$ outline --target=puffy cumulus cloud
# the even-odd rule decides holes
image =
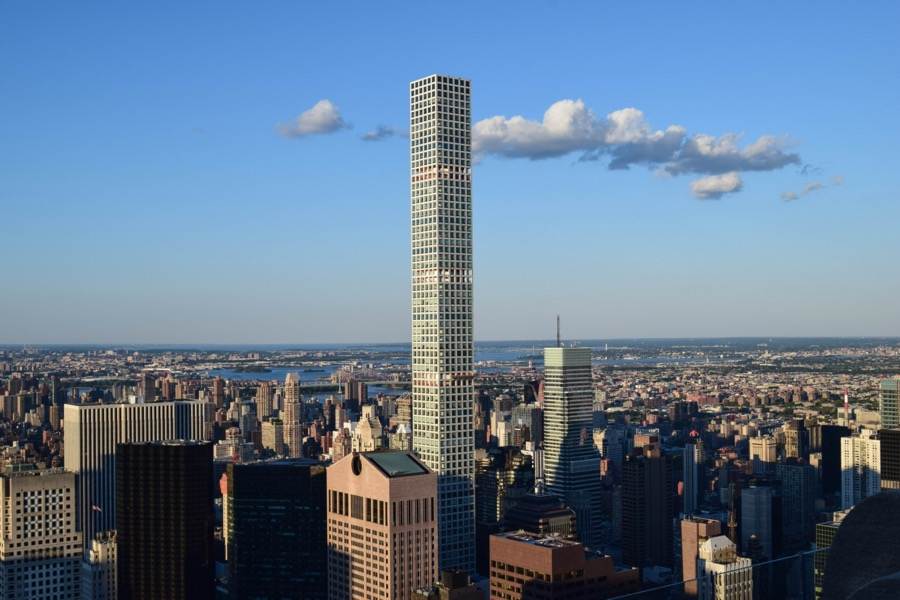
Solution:
[[[389,126],[380,125],[373,129],[363,134],[360,139],[364,141],[380,141],[397,136],[405,136],[405,133]]]
[[[696,180],[691,183],[691,189],[696,198],[703,200],[712,199],[718,199],[726,194],[735,193],[741,190],[744,185],[740,176],[736,171],[722,174],[709,176]]]
[[[496,116],[477,122],[473,127],[473,150],[478,158],[489,155],[536,160],[580,152],[579,161],[607,161],[608,169],[619,170],[640,166],[673,175],[694,174],[724,177],[706,177],[694,182],[701,191],[695,195],[712,198],[741,190],[740,172],[777,170],[792,164],[802,164],[798,154],[787,151],[787,140],[766,134],[742,147],[740,134],[732,133],[715,136],[700,133],[689,135],[685,127],[675,124],[662,129],[654,129],[639,109],[631,107],[614,111],[599,119],[581,100],[568,100],[557,101],[547,109],[541,121],[530,120],[522,116]],[[735,187],[721,192],[705,191],[708,186],[726,186],[730,183]]]
[[[582,100],[560,100],[549,107],[540,122],[527,119],[522,116],[505,117],[497,116],[477,122],[472,129],[473,152],[477,155],[493,154],[512,158],[528,158],[534,160],[560,156],[576,151],[589,151],[602,143],[603,133],[595,116],[585,105]]]
[[[349,127],[341,115],[337,106],[326,98],[317,102],[314,106],[303,112],[292,122],[278,124],[278,131],[287,138],[299,138],[319,134],[329,134]]]
[[[664,168],[673,175],[688,173],[701,173],[718,174],[736,171],[769,171],[779,169],[791,164],[797,164],[801,161],[798,155],[786,152],[784,148],[784,141],[774,136],[762,136],[752,143],[742,148],[739,145],[740,135],[731,133],[717,137],[704,134],[697,134],[688,139],[674,158]]]
[[[800,192],[791,191],[787,191],[780,194],[781,199],[786,202],[792,202],[797,200],[810,194],[829,187],[829,185],[821,181],[813,181],[807,183]],[[843,176],[837,175],[830,178],[830,187],[837,187],[842,185],[844,180]]]

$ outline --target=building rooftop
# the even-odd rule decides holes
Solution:
[[[399,452],[367,452],[362,454],[383,472],[387,477],[399,477],[423,474],[430,472],[425,466],[413,457],[410,453],[398,451]]]
[[[496,534],[497,537],[501,537],[510,540],[547,548],[556,548],[575,547],[582,546],[581,543],[552,535],[542,535],[527,532],[523,530]]]

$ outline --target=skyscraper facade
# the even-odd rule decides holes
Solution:
[[[363,599],[409,600],[416,589],[431,585],[437,578],[437,477],[409,452],[351,453],[327,468],[328,597],[332,600]]]
[[[698,591],[697,572],[697,562],[700,546],[707,540],[722,534],[721,522],[715,519],[690,517],[680,522],[682,570],[682,579],[684,583],[684,595],[691,597],[696,597]]]
[[[64,461],[66,469],[75,473],[78,515],[77,524],[83,535],[85,550],[98,532],[114,529],[116,516],[115,489],[116,444],[180,439],[210,440],[213,408],[211,403],[204,401],[177,401],[145,404],[66,404],[64,410]]]
[[[303,438],[302,429],[303,425],[302,412],[302,401],[299,377],[294,373],[287,373],[284,385],[283,409],[281,416],[283,423],[283,435],[287,453],[292,458],[302,457],[302,446]]]
[[[763,556],[767,559],[775,558],[775,543],[773,529],[773,507],[774,495],[773,488],[768,486],[752,486],[741,490],[741,548],[750,548],[750,536],[755,536],[761,546]]]
[[[441,568],[474,572],[474,441],[473,292],[470,81],[460,78],[432,75],[410,83],[412,342],[413,441],[415,452],[438,476],[438,513]]]
[[[118,598],[133,600],[153,600],[164,598],[175,600],[211,600],[214,596],[214,559],[212,545],[214,527],[212,446],[209,442],[170,441],[118,445],[116,463],[116,531],[118,550]]]
[[[781,484],[782,536],[782,547],[785,552],[794,552],[808,549],[814,538],[816,486],[816,473],[814,468],[802,460],[789,460],[776,466],[776,475]]]
[[[81,537],[75,526],[75,478],[73,474],[60,469],[40,470],[25,464],[8,467],[0,477],[0,598],[7,600],[26,600],[49,598],[60,600],[77,600],[80,596],[80,561],[82,550]]]
[[[576,529],[581,542],[590,548],[599,543],[600,511],[599,507],[600,497],[599,454],[593,442],[593,396],[590,348],[549,347],[544,349],[544,472],[546,489],[564,500],[576,512]]]
[[[626,564],[637,567],[650,566],[671,566],[673,562],[673,475],[671,458],[661,453],[658,444],[652,444],[628,456],[623,467],[622,502],[622,538],[623,560]]]
[[[841,438],[841,499],[842,508],[846,509],[850,508],[867,497],[875,495],[881,491],[881,442],[876,433],[870,430],[863,429],[858,436],[847,437]]]
[[[81,600],[117,600],[118,596],[117,575],[117,548],[116,531],[99,533],[91,542],[91,546],[82,563],[81,580]]]
[[[883,429],[879,431],[879,436],[881,443],[881,487],[885,490],[900,490],[900,429],[893,429],[891,430]]]
[[[683,513],[686,515],[691,515],[695,513],[698,507],[699,491],[698,473],[699,469],[698,460],[698,445],[691,443],[684,445],[682,466],[683,470]]]
[[[224,518],[226,522],[231,598],[238,600],[261,598],[286,598],[297,597],[311,600],[327,598],[326,557],[325,467],[310,459],[287,459],[228,465],[227,471],[227,497]]]
[[[881,417],[881,427],[885,429],[900,428],[900,378],[894,378],[881,381],[879,388],[879,410]]]

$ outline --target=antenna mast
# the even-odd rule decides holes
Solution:
[[[556,343],[557,347],[561,347],[560,324],[560,317],[561,316],[557,315],[556,320]]]

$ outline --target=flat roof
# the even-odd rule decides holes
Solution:
[[[425,467],[407,452],[370,452],[362,454],[368,459],[374,463],[383,473],[389,477],[398,477],[414,475],[425,474],[429,472]]]

